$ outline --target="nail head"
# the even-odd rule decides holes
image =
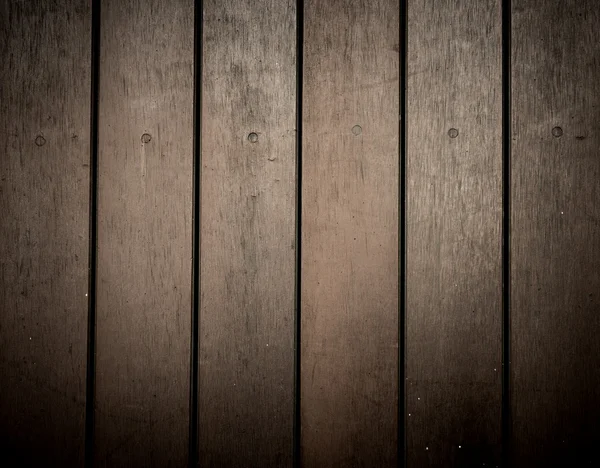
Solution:
[[[451,128],[448,130],[448,134],[450,138],[455,138],[457,137],[459,133],[457,129],[455,128]]]
[[[256,143],[258,140],[258,134],[254,132],[251,132],[248,136],[248,140],[252,143]]]
[[[355,125],[352,129],[352,133],[355,135],[360,135],[362,133],[362,129],[360,125]]]
[[[39,135],[38,135],[35,140],[35,144],[39,147],[43,146],[46,142],[45,138],[43,136]]]
[[[150,134],[146,133],[144,133],[141,138],[141,141],[144,143],[148,143],[150,142],[152,138]]]
[[[563,135],[563,131],[561,127],[557,126],[552,129],[552,135],[557,138],[561,137]]]

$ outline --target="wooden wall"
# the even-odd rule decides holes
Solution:
[[[600,463],[600,164],[600,6],[595,0],[220,0],[57,0],[52,2],[0,1],[0,455],[3,466],[171,467],[515,467],[594,466]]]

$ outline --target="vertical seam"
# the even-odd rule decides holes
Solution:
[[[91,468],[94,463],[95,409],[95,390],[96,318],[96,297],[97,289],[96,285],[97,263],[97,235],[98,159],[98,117],[99,83],[100,31],[100,0],[93,0],[91,8],[91,59],[90,82],[90,165],[89,221],[88,300],[87,347],[86,374],[85,432],[84,462],[86,467]]]
[[[510,281],[510,218],[511,214],[510,193],[511,121],[511,0],[503,0],[502,5],[502,211],[503,215],[502,222],[502,363],[503,367],[502,378],[502,460],[504,468],[510,466],[510,441],[511,419],[510,394]]]
[[[296,5],[296,164],[295,237],[295,292],[294,343],[294,399],[293,422],[293,466],[297,468],[301,467],[301,292],[301,276],[302,206],[302,131],[303,67],[304,35],[304,0],[297,0]]]
[[[202,115],[201,111],[202,99],[202,37],[203,33],[202,22],[203,0],[195,0],[194,5],[194,46],[193,58],[194,62],[193,93],[193,169],[192,236],[191,306],[190,385],[189,422],[189,449],[188,464],[190,468],[198,466],[199,429],[198,424],[199,361],[199,343],[200,277],[201,195],[200,187],[201,181],[201,137]]]
[[[399,273],[398,277],[399,307],[399,328],[398,333],[399,343],[398,406],[398,460],[400,466],[406,466],[406,384],[406,269],[406,184],[407,180],[406,167],[406,101],[407,51],[407,0],[400,0],[400,14],[399,47],[400,58],[399,105],[399,206]]]

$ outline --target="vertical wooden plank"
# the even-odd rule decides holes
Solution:
[[[53,4],[4,0],[0,6],[0,380],[0,450],[3,466],[77,466],[83,463],[85,405],[88,267],[89,184],[90,50],[91,13],[87,1],[73,0]]]
[[[410,467],[496,466],[500,464],[501,448],[502,270],[501,248],[502,190],[501,14],[500,1],[453,1],[414,0],[408,4],[407,83],[407,271],[406,322],[407,460]]]
[[[199,446],[201,466],[291,467],[293,448],[294,372],[295,190],[295,64],[295,2],[291,0],[204,0],[203,36],[201,223],[201,294],[199,344]]]
[[[111,0],[102,2],[99,109],[97,332],[96,425],[96,466],[186,466],[188,453],[191,290],[191,235],[193,156],[193,4],[191,0],[164,1]]]
[[[600,437],[600,338],[600,150],[600,4],[593,0],[513,0],[512,76],[511,247],[511,327],[512,335],[511,372],[513,467],[578,466],[598,466]]]
[[[301,408],[301,444],[303,467],[390,467],[397,465],[398,421],[398,231],[399,153],[399,4],[397,0],[362,0],[326,2],[307,0],[305,4],[304,54],[302,231]]]

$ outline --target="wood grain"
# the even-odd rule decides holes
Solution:
[[[310,0],[305,2],[302,195],[301,380],[301,450],[304,467],[390,467],[397,465],[398,421],[398,279],[399,87],[399,3],[395,0],[322,2]]]
[[[477,2],[417,0],[408,3],[407,84],[407,223],[406,320],[407,464],[411,467],[432,467],[495,466],[500,464],[501,446],[502,273],[501,252],[502,187],[501,20],[500,1],[494,0]]]
[[[598,466],[600,437],[600,338],[600,170],[600,29],[600,5],[597,1],[513,0],[512,79],[511,252],[512,272],[511,293],[511,373],[513,467]]]
[[[186,467],[188,450],[191,295],[191,240],[193,137],[193,4],[191,0],[163,1],[111,0],[102,2],[100,43],[98,209],[97,337],[96,420],[96,466],[127,466]]]
[[[4,0],[0,5],[0,450],[3,466],[78,466],[83,463],[84,445],[88,273],[90,81],[90,9],[87,1],[72,0],[55,4]]]
[[[199,359],[199,447],[201,466],[222,467],[283,467],[292,465],[294,395],[295,173],[295,111],[296,107],[295,50],[295,2],[290,0],[232,1],[204,0],[202,102],[201,249]]]

